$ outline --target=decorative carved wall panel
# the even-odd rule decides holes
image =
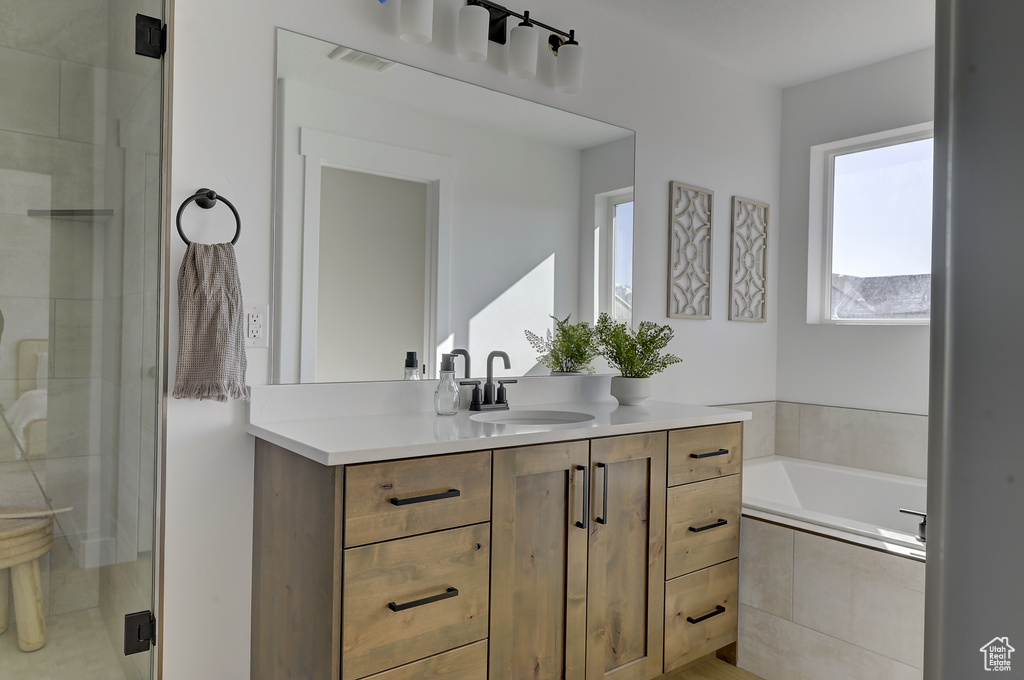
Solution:
[[[769,207],[767,203],[733,196],[732,203],[731,269],[729,320],[765,322],[767,318],[766,311],[767,251],[768,245]]]
[[[711,276],[713,220],[713,191],[676,182],[670,182],[670,271],[668,316],[674,318],[711,319]]]

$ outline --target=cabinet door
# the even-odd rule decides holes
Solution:
[[[578,441],[495,451],[493,459],[492,558],[490,653],[490,680],[583,680],[585,669],[585,646],[588,528],[586,500],[588,442]]]
[[[613,677],[619,680],[648,680],[661,674],[663,661],[666,476],[667,433],[660,432],[599,439],[591,441],[591,512],[587,609],[587,680],[599,680]]]

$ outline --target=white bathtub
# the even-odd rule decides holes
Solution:
[[[773,522],[923,561],[925,557],[925,545],[916,538],[919,518],[898,512],[901,508],[924,511],[926,506],[926,482],[919,479],[780,456],[769,456],[745,461],[743,467],[743,515]]]

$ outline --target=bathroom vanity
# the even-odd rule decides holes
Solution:
[[[556,426],[480,423],[463,411],[437,432],[438,418],[431,413],[261,420],[257,403],[248,430],[256,436],[252,677],[399,680],[442,678],[454,680],[541,678],[649,680],[666,676],[720,650],[727,654],[736,637],[742,423],[749,412],[653,402],[638,408],[583,402],[542,407],[591,414],[593,420]]]

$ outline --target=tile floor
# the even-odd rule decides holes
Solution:
[[[13,621],[7,631],[0,636],[0,678],[7,680],[125,680],[118,658],[119,649],[111,643],[98,608],[47,617],[47,644],[39,650],[29,653],[21,652],[17,645],[16,628]]]
[[[689,670],[679,676],[674,680],[762,680],[760,677],[718,659],[713,659],[707,662]]]

